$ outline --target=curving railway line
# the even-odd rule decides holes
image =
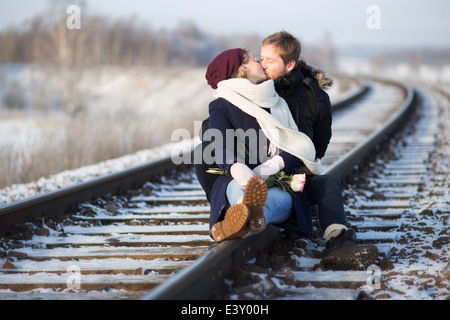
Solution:
[[[278,238],[273,246],[253,261],[232,271],[230,278],[234,280],[227,294],[227,299],[273,299],[278,300],[347,299],[450,300],[450,229],[448,223],[450,215],[448,168],[448,139],[449,99],[435,90],[417,89],[416,96],[418,107],[410,119],[394,138],[386,142],[372,155],[359,165],[346,179],[343,190],[348,220],[353,229],[358,230],[359,242],[375,244],[380,252],[379,260],[365,271],[336,271],[328,270],[320,264],[324,242],[321,235],[313,239],[300,239]]]
[[[338,105],[333,117],[333,137],[326,154],[322,161],[326,173],[335,175],[343,179],[350,173],[355,165],[370,153],[386,136],[395,132],[397,127],[414,106],[415,92],[412,87],[388,81],[383,81],[367,78],[359,93],[358,99],[352,99],[351,103],[346,103],[345,106]],[[230,244],[220,244],[199,259],[199,263],[195,264],[183,272],[185,276],[180,276],[164,284],[145,297],[147,299],[183,299],[195,297],[199,299],[222,298],[224,293],[227,289],[228,276],[232,267],[240,265],[255,257],[269,246],[278,238],[279,229],[271,226],[261,234],[244,240],[234,241]],[[203,274],[209,274],[205,278]],[[193,285],[199,283],[202,285]]]
[[[296,259],[301,267],[285,270],[291,282],[279,283],[285,290],[284,298],[354,298],[362,296],[356,288],[361,285],[361,280],[351,282],[354,288],[340,288],[333,292],[323,287],[324,279],[317,280],[323,286],[314,297],[308,294],[316,281],[307,278],[330,271],[317,272],[315,254],[323,245],[319,239],[280,240],[278,229],[271,226],[258,236],[216,244],[210,238],[208,232],[209,206],[190,166],[176,166],[167,158],[105,177],[8,205],[0,208],[0,224],[2,235],[0,251],[0,299],[175,299],[250,298],[236,285],[229,286],[231,274],[242,273],[250,266],[245,264],[267,250],[275,242],[285,241],[291,243],[285,254],[292,258],[292,252],[303,252]],[[323,162],[326,172],[334,174],[343,179],[389,135],[393,134],[412,109],[425,104],[417,101],[417,91],[410,86],[374,79],[365,79],[357,92],[350,97],[334,105],[333,138]],[[361,220],[359,213],[352,221],[361,230],[396,230],[402,225],[402,221]],[[384,238],[379,241],[383,260],[388,260],[392,252],[392,246],[385,246]],[[271,293],[266,292],[253,298],[275,298]],[[399,216],[395,208],[384,215]],[[427,147],[433,145],[430,139],[423,139]],[[363,241],[375,242],[379,240],[363,237]],[[242,286],[249,288],[254,284],[248,283]],[[274,281],[282,281],[284,276],[280,276]],[[402,197],[397,198],[402,208]],[[362,212],[366,208],[354,208]],[[355,214],[349,209],[351,218]],[[302,291],[294,288],[307,288]]]

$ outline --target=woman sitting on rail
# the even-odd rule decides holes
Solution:
[[[253,233],[262,231],[268,223],[281,224],[293,214],[299,228],[307,234],[312,234],[311,207],[308,198],[300,192],[291,193],[275,187],[268,190],[265,179],[280,172],[293,173],[295,169],[306,166],[305,170],[318,175],[321,171],[320,160],[315,160],[315,148],[308,136],[299,132],[286,103],[276,92],[272,80],[268,80],[260,64],[256,62],[250,53],[243,49],[232,49],[220,53],[208,66],[206,77],[209,85],[215,90],[214,95],[216,99],[209,104],[209,128],[204,135],[209,135],[215,162],[223,174],[215,181],[211,194],[210,232],[213,239],[218,242],[229,239],[245,237]]]

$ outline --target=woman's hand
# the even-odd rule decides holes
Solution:
[[[236,180],[240,186],[246,186],[248,182],[255,174],[247,165],[240,163],[234,163],[230,168],[230,173],[234,180]]]

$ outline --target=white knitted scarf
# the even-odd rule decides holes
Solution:
[[[286,102],[276,93],[273,80],[269,80],[259,84],[255,84],[246,79],[240,79],[235,78],[219,82],[214,94],[215,99],[220,97],[225,99],[246,113],[256,118],[264,133],[271,143],[278,148],[287,152],[302,160],[311,173],[316,174],[320,174],[322,170],[320,159],[315,159],[316,151],[313,143],[309,137],[303,133],[299,131],[294,121],[288,106]],[[260,108],[269,108],[271,113],[267,112]]]

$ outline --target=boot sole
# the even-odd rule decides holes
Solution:
[[[374,246],[364,246],[366,247],[361,247],[354,251],[344,255],[340,256],[332,256],[326,257],[321,260],[322,264],[329,268],[337,270],[361,270],[365,269],[374,263],[378,256],[378,249]]]
[[[248,227],[247,229],[249,214],[249,209],[243,204],[236,204],[228,209],[225,216],[224,220],[217,223],[211,228],[211,234],[213,238],[216,242],[221,242],[221,241],[244,237],[248,232]]]
[[[266,221],[265,216],[263,210],[264,205],[266,201],[268,192],[267,187],[265,180],[262,177],[256,176],[249,180],[244,193],[243,204],[247,206],[250,212],[249,223],[250,228],[252,232],[259,232],[263,231],[266,227]]]

